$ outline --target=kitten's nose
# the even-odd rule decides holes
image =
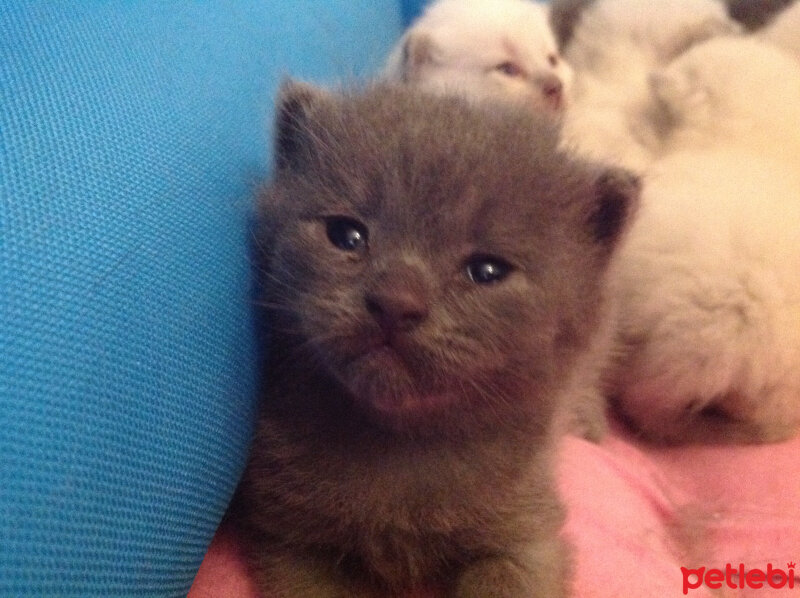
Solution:
[[[538,82],[546,102],[550,107],[556,110],[561,108],[563,97],[563,84],[561,80],[558,76],[551,74],[546,74],[541,77]]]
[[[402,332],[408,332],[420,325],[428,317],[429,307],[425,285],[420,273],[410,266],[400,266],[379,276],[365,296],[366,309],[375,319],[385,333]]]

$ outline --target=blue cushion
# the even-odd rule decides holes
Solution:
[[[404,23],[405,25],[409,25],[422,11],[425,5],[429,3],[429,0],[402,0],[402,11]]]
[[[0,4],[0,596],[184,596],[234,488],[243,465],[255,405],[255,356],[246,227],[254,187],[267,173],[272,101],[279,79],[289,74],[323,82],[358,77],[375,69],[401,31],[401,12],[398,0],[108,2],[99,0],[72,2],[14,0]]]
[[[415,18],[421,14],[427,4],[431,3],[433,0],[401,0],[401,6],[403,21],[405,25],[409,25]],[[535,0],[541,2],[547,2],[550,0]]]

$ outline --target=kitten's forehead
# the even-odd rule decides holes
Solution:
[[[498,32],[509,31],[520,37],[540,38],[545,37],[554,38],[548,24],[547,10],[539,4],[525,0],[440,0],[432,5],[414,25],[426,28],[431,31],[444,33],[451,32],[458,34],[463,38],[488,32],[493,35]]]
[[[529,64],[542,66],[546,64],[547,56],[557,52],[557,43],[545,20],[529,14],[516,15],[505,19],[497,13],[493,13],[482,19],[480,14],[468,14],[458,20],[445,23],[437,27],[420,26],[419,30],[427,32],[437,43],[437,50],[444,63],[497,61],[512,59]]]
[[[313,211],[346,213],[368,221],[379,218],[399,238],[435,233],[465,241],[498,238],[529,228],[538,222],[554,222],[561,217],[557,206],[568,203],[570,195],[587,192],[589,176],[586,169],[558,150],[558,131],[552,121],[512,107],[476,107],[459,98],[439,98],[402,87],[382,87],[329,106],[319,114],[313,134],[323,173],[319,183],[324,187],[305,195]]]
[[[558,52],[556,41],[549,24],[547,9],[539,4],[528,0],[439,0],[430,4],[426,11],[412,26],[410,31],[435,39],[437,62],[450,67],[481,67],[512,59],[506,50],[508,40],[515,47],[516,60],[527,64],[532,70],[548,66],[547,56]]]
[[[319,125],[329,134],[327,140],[320,135],[315,136],[320,150],[328,152],[328,165],[349,172],[370,173],[382,181],[428,188],[433,192],[443,192],[442,185],[467,186],[460,193],[471,196],[483,185],[508,176],[523,175],[528,169],[547,170],[557,166],[558,129],[552,121],[512,107],[470,104],[467,100],[453,97],[437,98],[420,91],[401,86],[387,86],[374,88],[350,101],[330,106],[330,111],[322,116]]]

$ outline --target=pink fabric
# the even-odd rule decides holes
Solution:
[[[189,598],[261,598],[252,580],[249,576],[244,558],[234,530],[223,526],[217,532],[209,548],[188,595]]]
[[[768,563],[788,571],[787,563],[800,560],[800,439],[766,446],[724,446],[661,448],[637,442],[618,427],[600,447],[572,437],[564,441],[560,464],[561,491],[570,508],[566,531],[575,546],[577,566],[574,593],[577,598],[601,598],[623,596],[659,598],[684,595],[682,566],[693,570],[701,566],[725,570],[727,564],[765,570]],[[785,596],[788,589],[725,589],[722,596]],[[703,598],[721,595],[703,587],[688,590],[688,595]],[[800,594],[800,580],[795,589]]]
[[[603,444],[597,445],[571,437],[562,442],[559,466],[560,489],[569,509],[565,532],[575,548],[574,598],[664,598],[683,596],[684,578],[681,567],[695,569],[702,566],[724,570],[727,564],[765,570],[769,563],[788,572],[787,563],[800,561],[800,439],[775,445],[749,446],[657,448],[637,441],[617,426]],[[221,528],[213,542],[188,597],[193,598],[260,598],[250,580],[233,531]],[[719,595],[754,598],[800,594],[800,580],[796,580],[794,589],[726,589],[712,591],[703,586],[688,590],[688,596],[707,598]]]

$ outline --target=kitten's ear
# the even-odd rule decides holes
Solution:
[[[291,80],[287,80],[282,83],[279,91],[276,110],[274,152],[276,166],[278,170],[295,167],[306,161],[310,150],[310,143],[309,128],[316,107],[321,104],[330,101],[330,93],[308,84]]]
[[[410,31],[406,36],[402,49],[402,79],[407,82],[412,82],[417,78],[419,73],[422,68],[435,62],[436,44],[432,36],[428,33],[420,31]]]
[[[590,213],[589,223],[592,240],[609,254],[614,249],[624,232],[631,223],[638,208],[641,191],[641,182],[638,176],[629,171],[619,168],[611,168],[602,172],[595,181],[595,194],[593,208]]]

